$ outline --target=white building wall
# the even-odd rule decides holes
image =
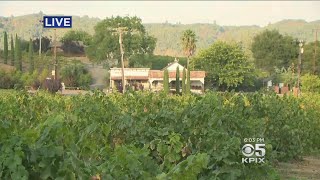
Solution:
[[[124,68],[124,73],[126,81],[130,81],[131,80],[126,77],[149,77],[149,74],[150,68]],[[144,90],[149,89],[149,88],[153,91],[163,90],[163,78],[150,78],[147,80],[143,80],[145,81],[141,82],[144,86]],[[114,80],[111,80],[112,77],[121,77],[122,73],[121,68],[111,68],[110,71],[110,83],[111,87],[115,87]],[[180,72],[182,72],[184,67],[177,62],[174,62],[167,67],[168,72],[176,71],[177,67],[179,67]],[[199,86],[203,87],[204,83],[204,78],[191,78],[191,86]],[[176,78],[169,78],[169,83],[176,80]],[[191,90],[194,92],[202,92],[202,90],[196,89]],[[157,81],[157,85],[153,84],[154,81]],[[182,77],[180,77],[180,82],[182,79]]]
[[[192,81],[190,82],[191,86],[202,86],[204,84],[200,81]]]
[[[151,69],[147,68],[125,68],[124,71],[124,75],[127,76],[144,76],[148,77],[149,75],[149,70]],[[122,76],[121,72],[122,74],[121,68],[111,68],[110,73],[110,77],[117,77]]]
[[[177,67],[179,67],[179,70],[183,70],[184,67],[178,63],[176,62],[172,64],[168,67],[167,68],[168,71],[176,71]]]

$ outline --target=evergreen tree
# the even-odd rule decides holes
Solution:
[[[4,64],[7,64],[8,56],[8,43],[7,32],[4,32]]]
[[[10,54],[11,62],[11,66],[14,66],[15,65],[14,61],[15,61],[14,53],[15,55],[14,46],[13,37],[11,34],[11,49]]]
[[[22,71],[22,57],[20,44],[20,40],[16,34],[15,43],[15,66],[17,70]]]
[[[185,94],[186,92],[186,70],[187,69],[183,68],[183,72],[182,83],[182,93]]]
[[[191,87],[190,76],[190,72],[191,71],[187,70],[187,77],[186,90],[186,94],[189,94],[190,92]]]
[[[176,72],[176,94],[180,94],[180,79],[179,81],[180,77],[179,67],[177,67]]]
[[[280,34],[279,30],[266,30],[256,35],[253,39],[252,46],[251,48],[255,62],[256,67],[260,68],[270,73],[270,74],[275,73],[275,67],[280,68],[285,67],[283,68],[288,68],[295,60],[298,56],[298,51],[297,46],[294,42],[294,38],[290,36]]]
[[[169,93],[169,74],[167,69],[165,70],[164,71],[163,85],[164,91],[165,93]]]
[[[29,71],[31,74],[34,70],[34,63],[33,50],[34,52],[33,48],[33,44],[32,39],[30,39],[29,44],[29,57],[28,55],[29,59]]]

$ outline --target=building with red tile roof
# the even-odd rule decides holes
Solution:
[[[180,80],[182,83],[183,71],[183,66],[179,64],[177,60],[174,61],[167,66],[161,70],[152,70],[149,68],[125,68],[124,71],[125,80],[125,84],[134,87],[134,89],[141,89],[146,90],[157,91],[161,91],[163,88],[164,70],[167,69],[169,73],[169,85],[171,90],[173,91],[175,90],[176,74],[176,70],[179,66],[180,76]],[[191,91],[197,93],[201,93],[204,89],[204,85],[205,71],[190,71],[190,77]],[[122,79],[121,68],[110,68],[110,84],[111,88],[116,89],[117,87],[121,87]]]

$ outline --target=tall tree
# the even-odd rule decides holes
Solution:
[[[4,64],[7,64],[8,58],[8,41],[7,32],[4,32]]]
[[[20,44],[20,40],[18,36],[17,35],[16,33],[15,44],[15,66],[17,70],[22,71],[22,56]]]
[[[254,69],[252,64],[247,60],[248,58],[245,54],[240,45],[235,43],[231,44],[227,44],[226,42],[216,42],[207,49],[200,51],[197,57],[195,57],[193,62],[196,70],[197,69],[206,71],[206,82],[212,86],[215,86],[222,90],[225,90],[236,87],[244,82],[245,78],[252,78]]]
[[[144,27],[140,18],[136,17],[122,17],[119,16],[115,17],[108,18],[98,23],[95,27],[95,33],[91,42],[89,46],[85,50],[90,60],[98,63],[103,62],[110,66],[118,65],[116,66],[120,67],[121,63],[121,55],[119,43],[119,33],[116,33],[116,29],[119,27],[124,27],[126,32],[122,34],[122,41],[124,52],[125,59],[130,63],[130,59],[132,55],[143,54],[153,54],[155,47],[156,43],[156,39],[148,35]]]
[[[61,42],[64,43],[70,42],[73,41],[81,41],[85,44],[83,45],[89,45],[92,39],[92,36],[88,33],[84,31],[80,30],[76,31],[74,30],[70,30],[72,31],[69,31],[65,34],[64,35],[61,39]]]
[[[195,32],[189,29],[186,29],[188,30],[184,31],[181,37],[181,42],[183,49],[184,53],[187,57],[187,70],[189,67],[189,60],[190,58],[194,53],[196,49],[196,43],[197,41]]]
[[[187,69],[183,68],[183,72],[182,83],[182,93],[185,94],[186,92],[186,70]]]
[[[179,67],[177,67],[176,72],[176,94],[180,94],[180,76]]]
[[[28,52],[29,46],[29,41],[19,38],[19,41],[21,52],[25,52],[23,51]]]
[[[164,91],[166,94],[169,93],[169,74],[167,69],[165,69],[164,72],[163,85]]]
[[[29,44],[29,49],[28,53],[29,57],[28,55],[29,61],[29,72],[32,73],[33,73],[34,69],[34,59],[33,54],[34,52],[33,47],[33,43],[32,39],[30,39]]]
[[[128,17],[130,16],[122,17],[118,16],[114,17],[108,18],[98,23],[95,28],[95,34],[92,42],[88,48],[86,48],[86,53],[90,60],[99,63],[104,62],[106,66],[110,66],[121,65],[122,71],[122,84],[123,88],[122,92],[125,92],[125,83],[124,70],[125,64],[130,64],[130,58],[132,55],[143,54],[152,54],[155,47],[156,40],[152,37],[147,35],[146,31],[143,25],[141,20],[137,17]]]
[[[320,70],[320,42],[318,41],[315,47],[315,42],[311,42],[303,46],[304,50],[302,57],[302,69],[301,73],[304,74],[308,73],[313,74],[313,68],[315,48],[316,48],[315,74],[318,74],[319,76]]]
[[[46,52],[50,49],[50,45],[51,41],[50,38],[46,37],[42,37],[41,40],[41,52]],[[36,52],[38,52],[40,49],[40,40],[41,39],[37,38],[33,40],[33,47]]]
[[[186,94],[189,94],[190,92],[191,87],[190,76],[190,70],[187,70],[187,77],[186,90]]]
[[[65,53],[72,54],[81,54],[85,52],[85,46],[88,46],[92,40],[92,36],[86,32],[79,30],[81,31],[70,30],[72,31],[68,31],[61,39],[62,44],[63,42],[62,48]]]
[[[270,73],[274,73],[274,67],[280,68],[285,67],[283,68],[287,68],[290,66],[294,59],[296,59],[298,54],[298,47],[291,36],[285,36],[281,34],[276,30],[265,30],[259,34],[254,37],[251,49],[252,49],[253,56],[255,60],[255,63],[257,67]]]
[[[15,64],[15,59],[14,54],[15,56],[14,45],[14,40],[12,34],[11,37],[11,47],[10,56],[11,62],[11,66],[14,66]]]

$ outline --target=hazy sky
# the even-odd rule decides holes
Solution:
[[[320,1],[232,1],[184,1],[94,1],[92,2],[86,1],[0,1],[0,16],[17,16],[26,14],[37,13],[42,11],[46,14],[53,14],[76,15],[82,16],[87,15],[93,17],[105,18],[114,15],[135,15],[141,18],[144,23],[157,22],[162,23],[166,21],[173,23],[180,22],[184,24],[193,23],[212,23],[215,21],[220,25],[255,25],[266,26],[269,22],[273,23],[285,19],[302,19],[309,21],[320,20]]]

